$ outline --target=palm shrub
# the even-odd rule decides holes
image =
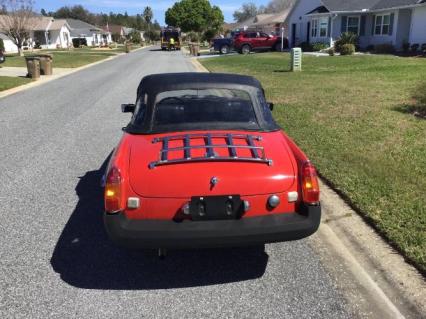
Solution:
[[[352,44],[355,49],[358,43],[358,37],[356,34],[349,32],[344,32],[346,33],[342,33],[339,39],[335,41],[334,46],[336,52],[341,52],[342,47],[347,44]]]
[[[340,54],[343,55],[353,55],[355,52],[355,45],[353,44],[344,44],[340,49]]]
[[[417,111],[421,112],[422,114],[426,116],[426,81],[424,81],[419,84],[413,93],[413,97],[416,101],[417,103],[416,107]]]

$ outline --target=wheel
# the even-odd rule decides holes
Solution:
[[[280,52],[281,52],[281,42],[277,42],[274,47],[275,51]]]
[[[227,45],[223,45],[220,49],[220,53],[223,54],[228,54],[230,50],[229,46]]]
[[[247,55],[245,54],[249,54],[251,50],[250,46],[247,44],[246,44],[242,46],[241,49],[241,53]]]

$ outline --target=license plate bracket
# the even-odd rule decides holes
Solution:
[[[236,219],[240,218],[243,212],[243,203],[239,195],[228,195],[224,196],[195,196],[191,197],[190,205],[190,213],[193,221],[214,220],[223,220]]]

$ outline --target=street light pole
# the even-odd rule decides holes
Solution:
[[[283,52],[284,48],[284,27],[282,27],[281,30],[281,52]]]

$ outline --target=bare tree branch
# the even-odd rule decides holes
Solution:
[[[0,0],[0,4],[5,12],[7,13],[0,16],[0,31],[12,40],[12,41],[18,48],[20,55],[23,55],[22,48],[24,41],[28,39],[30,35],[30,31],[34,30],[40,19],[35,14],[33,10],[33,0]]]

